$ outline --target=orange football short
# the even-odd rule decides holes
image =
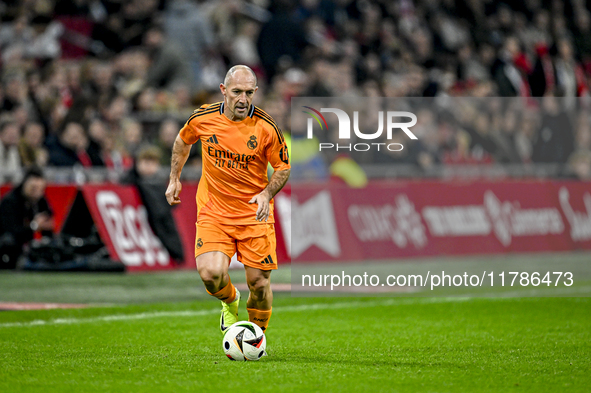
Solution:
[[[246,266],[264,270],[272,270],[277,269],[276,242],[274,224],[270,223],[257,224],[253,225],[240,225],[232,226],[214,223],[207,221],[197,223],[195,250],[196,257],[207,252],[218,251],[222,252],[230,258],[237,252],[237,259]]]

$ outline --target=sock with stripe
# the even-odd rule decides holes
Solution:
[[[208,293],[209,294],[228,304],[233,302],[235,300],[236,294],[236,289],[234,285],[232,284],[230,278],[228,283],[225,287],[214,293],[207,291]]]
[[[265,332],[268,326],[270,318],[272,313],[272,309],[266,310],[260,310],[252,308],[246,308],[249,316],[249,321],[256,324]]]

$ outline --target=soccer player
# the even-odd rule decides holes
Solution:
[[[270,272],[277,268],[276,241],[274,227],[273,198],[287,182],[291,170],[287,149],[281,130],[267,113],[251,103],[258,88],[256,75],[248,66],[238,65],[229,70],[220,88],[224,98],[223,102],[202,106],[192,114],[176,138],[172,154],[170,180],[165,196],[171,205],[180,203],[181,182],[180,177],[182,169],[190,153],[191,145],[202,140],[203,170],[197,193],[197,228],[195,250],[197,269],[209,294],[221,300],[222,308],[220,327],[223,333],[229,326],[238,321],[238,307],[241,295],[231,282],[228,272],[230,258],[236,253],[239,261],[243,263],[250,293],[247,302],[248,319],[265,330],[271,317],[273,296],[270,286]],[[275,169],[273,175],[268,180],[267,173],[268,162]]]

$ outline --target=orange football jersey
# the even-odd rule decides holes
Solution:
[[[204,105],[195,111],[180,131],[180,136],[185,143],[193,144],[200,140],[202,144],[202,174],[197,193],[198,222],[205,221],[212,221],[224,224],[237,225],[262,224],[256,220],[257,203],[248,204],[252,197],[261,192],[268,185],[267,168],[269,162],[275,170],[284,170],[290,168],[288,153],[282,132],[270,116],[258,107],[251,105],[248,116],[242,121],[232,121],[223,114],[224,102],[208,105]],[[268,223],[274,223],[273,201],[271,201]]]

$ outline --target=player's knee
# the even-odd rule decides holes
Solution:
[[[264,297],[264,296],[270,285],[269,279],[264,277],[256,277],[248,280],[248,286],[251,293],[257,297]]]
[[[214,269],[207,267],[199,268],[198,271],[202,280],[206,286],[215,286],[220,283],[223,273]]]

